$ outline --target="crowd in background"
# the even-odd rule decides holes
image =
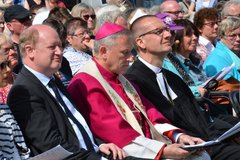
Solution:
[[[103,119],[102,123],[97,124],[106,115],[113,110],[98,110],[96,106],[111,106],[108,101],[113,101],[114,105],[122,105],[122,102],[114,101],[119,98],[103,87],[107,92],[101,90],[100,94],[111,98],[105,102],[98,93],[94,95],[98,87],[94,88],[91,83],[99,84],[84,74],[88,71],[89,62],[95,62],[101,74],[108,75],[106,82],[110,84],[128,106],[134,105],[124,92],[125,88],[119,89],[119,81],[103,69],[107,69],[116,75],[125,75],[134,85],[142,100],[144,105],[156,107],[156,111],[164,115],[172,124],[181,129],[191,136],[198,137],[204,140],[211,140],[238,122],[238,115],[240,84],[240,0],[234,0],[102,0],[0,0],[0,158],[14,159],[27,159],[50,149],[44,143],[38,142],[32,143],[33,137],[29,135],[38,127],[30,128],[29,124],[33,125],[31,114],[37,112],[34,116],[38,116],[38,110],[25,110],[30,116],[23,117],[24,113],[20,115],[17,106],[22,104],[27,93],[20,93],[18,89],[24,81],[16,78],[27,74],[26,70],[33,72],[35,76],[39,78],[33,70],[40,67],[39,72],[51,77],[52,73],[66,89],[70,92],[68,104],[73,100],[76,104],[78,109],[69,109],[76,118],[72,119],[67,116],[76,134],[78,134],[75,120],[83,124],[93,144],[93,150],[98,151],[98,144],[94,140],[94,136],[107,143],[104,147],[99,146],[101,152],[106,153],[104,149],[108,148],[114,153],[114,157],[125,157],[124,150],[128,156],[135,156],[134,152],[129,151],[133,146],[126,147],[125,143],[109,138],[108,127],[103,131],[99,132],[101,126],[109,126]],[[236,137],[235,142],[218,148],[208,153],[212,159],[226,158],[218,152],[233,154],[233,159],[240,159],[238,153],[238,142]],[[44,47],[49,43],[48,49],[56,50],[61,58],[61,65],[55,69],[49,67],[49,72],[43,66],[51,65],[48,59],[54,59],[49,56],[35,56],[39,53],[45,52]],[[152,131],[148,131],[146,122],[141,119],[143,115],[129,108],[141,125],[145,136]],[[211,80],[212,83],[206,83],[209,79],[230,66],[231,70],[221,78]],[[104,52],[113,46],[112,52],[121,52],[122,56],[104,57]],[[122,47],[113,44],[118,43],[127,46],[127,44],[118,40],[119,36],[131,45],[123,51],[119,51]],[[37,53],[34,48],[39,42],[36,38],[43,34],[45,36]],[[29,101],[37,103],[43,99],[30,95]],[[68,142],[63,141],[64,148],[75,153],[75,148],[68,147]],[[163,152],[161,148],[154,156],[158,160]],[[234,94],[235,101],[224,98]],[[215,91],[219,96],[211,96],[211,91]],[[103,38],[117,34],[117,35],[106,40]],[[159,27],[154,17],[162,23]],[[113,143],[117,145],[116,150],[112,149]],[[157,37],[152,37],[148,35],[162,37],[159,42]],[[127,133],[134,137],[134,133],[126,131]],[[189,153],[182,153],[181,156],[185,157]],[[109,58],[113,60],[109,63],[105,62]],[[23,88],[22,92],[27,92],[27,87]],[[55,90],[47,88],[52,94]],[[76,159],[81,159],[82,157],[77,154]],[[41,150],[35,144],[40,143]],[[118,35],[123,30],[129,31]],[[86,142],[85,150],[89,150]],[[148,26],[149,21],[155,22]],[[103,27],[108,24],[113,27]],[[60,37],[58,42],[54,37]],[[119,68],[113,68],[117,63]],[[13,87],[17,80],[17,87]],[[185,113],[190,109],[192,113]],[[122,121],[119,126],[125,125]],[[127,67],[122,64],[127,62]],[[158,113],[154,118],[158,119]],[[115,136],[121,136],[120,132]],[[45,109],[49,112],[56,112]],[[209,128],[210,132],[204,129]],[[65,104],[68,96],[64,100]],[[120,107],[121,111],[125,109]],[[60,124],[56,117],[58,123],[54,125]]]

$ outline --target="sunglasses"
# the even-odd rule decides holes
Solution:
[[[96,19],[96,15],[83,15],[84,20],[86,20],[87,21],[91,16],[91,19],[95,20]]]
[[[3,70],[7,68],[7,66],[10,67],[11,63],[10,61],[5,61],[1,63],[0,64],[0,70]]]

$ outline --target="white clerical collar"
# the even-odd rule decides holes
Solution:
[[[25,64],[24,65],[25,67],[39,79],[41,83],[45,86],[47,86],[51,78],[50,78],[43,74],[37,71],[36,71]]]
[[[157,74],[157,73],[161,72],[161,68],[159,67],[157,67],[149,63],[139,56],[138,59],[143,63],[155,73]]]

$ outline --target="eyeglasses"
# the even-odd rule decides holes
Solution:
[[[181,11],[173,11],[175,12],[169,11],[165,11],[165,13],[173,14],[174,15],[178,16],[179,14],[183,14],[185,12]]]
[[[240,38],[240,33],[236,34],[225,35],[226,37],[230,37],[232,39],[237,39],[237,37]]]
[[[3,52],[4,55],[9,55],[7,54],[11,51],[9,50],[16,51],[17,50],[17,46],[13,45],[9,46],[11,47],[3,48],[5,47],[1,48],[4,49],[0,52]]]
[[[0,70],[3,70],[7,68],[7,65],[9,68],[11,64],[10,61],[5,61],[1,63],[0,64]]]
[[[79,38],[85,37],[84,36],[92,34],[89,32],[91,31],[84,31],[84,32],[76,34],[71,35]]]
[[[87,21],[91,16],[91,19],[95,20],[96,19],[96,15],[83,15],[84,20],[86,20]]]
[[[235,14],[237,15],[226,15],[226,17],[231,16],[240,17],[240,14]]]
[[[140,35],[139,37],[140,37],[150,34],[154,34],[159,36],[165,31],[170,32],[170,31],[169,27],[164,27],[166,28],[157,28],[155,29]]]
[[[211,22],[205,23],[203,24],[211,27],[214,27],[215,23],[217,25],[221,22],[219,21],[214,21],[216,22]]]

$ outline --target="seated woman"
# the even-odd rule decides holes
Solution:
[[[173,46],[173,53],[172,53],[167,56],[169,57],[164,59],[163,67],[173,72],[178,75],[185,81],[192,91],[193,93],[196,97],[201,96],[204,94],[205,90],[201,87],[198,85],[200,85],[207,80],[207,78],[204,72],[195,65],[195,60],[194,62],[190,59],[193,54],[195,54],[196,49],[198,41],[199,34],[197,29],[194,25],[193,23],[186,19],[180,19],[182,20],[177,20],[175,21],[178,26],[182,26],[185,29],[176,31],[175,43]]]
[[[232,63],[235,63],[235,66],[223,79],[230,83],[236,81],[234,82],[239,83],[240,79],[240,18],[238,17],[233,17],[233,16],[225,19],[221,22],[218,28],[218,33],[220,41],[217,42],[216,47],[209,55],[203,65],[204,70],[205,70],[208,77],[214,76],[214,75],[220,71],[225,67],[232,65]]]
[[[13,44],[9,37],[5,34],[4,33],[0,33],[0,55],[4,55],[8,58],[10,65],[11,70],[16,66],[18,62],[17,61],[17,53],[15,49],[13,48]],[[2,75],[6,77],[7,76],[7,79],[8,81],[5,86],[0,88],[0,103],[5,104],[6,104],[7,96],[9,91],[16,76],[13,72],[9,72],[9,75],[6,75]],[[4,78],[3,76],[2,78]]]
[[[1,127],[0,136],[0,159],[10,159],[17,160],[28,159],[30,155],[30,150],[27,148],[23,138],[22,133],[17,123],[12,114],[10,109],[7,105],[3,104],[0,101],[0,129]],[[8,61],[6,56],[2,54],[0,54],[0,88],[6,87],[8,83],[8,76],[11,71],[10,67],[10,62]]]

